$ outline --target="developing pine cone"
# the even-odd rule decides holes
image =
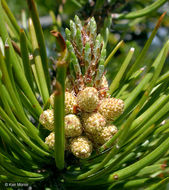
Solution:
[[[66,115],[65,118],[65,133],[66,137],[73,137],[80,136],[82,133],[83,132],[82,127],[80,120],[77,116],[73,114],[68,114],[70,115]]]
[[[49,109],[44,111],[43,112],[40,116],[39,121],[45,128],[51,131],[54,129],[54,111]]]
[[[87,113],[83,114],[82,118],[83,122],[84,131],[87,133],[94,135],[98,134],[98,132],[102,131],[106,124],[106,120],[105,119],[100,113],[96,112],[97,113],[93,112],[95,113],[91,113],[89,114]]]
[[[92,151],[93,148],[92,143],[87,137],[83,136],[78,136],[80,137],[76,137],[72,139],[70,143],[70,147],[69,147],[72,153],[77,157],[83,159],[87,158],[91,155]]]
[[[103,129],[99,134],[97,137],[97,143],[101,145],[102,145],[112,138],[117,132],[117,129],[115,125],[107,125],[107,126],[103,128]]]
[[[98,91],[93,87],[86,87],[86,88],[78,93],[77,98],[77,103],[81,110],[83,110],[85,112],[90,112],[94,111],[97,107],[99,103]]]
[[[114,98],[106,98],[102,100],[98,110],[108,121],[112,121],[123,113],[124,108],[124,104],[123,100]]]
[[[76,108],[77,104],[76,98],[73,94],[69,92],[65,92],[65,112],[66,116],[68,114],[72,114],[76,112]],[[54,106],[54,95],[53,93],[50,97],[50,103],[52,106],[53,108]]]
[[[54,148],[55,138],[54,132],[53,132],[49,134],[50,135],[45,138],[45,142],[49,147],[49,148],[53,149]]]
[[[55,136],[54,132],[52,132],[49,134],[50,135],[45,138],[45,142],[49,147],[49,148],[53,149],[54,147],[55,140]],[[68,143],[66,139],[65,140],[65,148],[67,151],[68,147]]]

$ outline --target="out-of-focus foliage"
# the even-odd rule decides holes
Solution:
[[[150,0],[146,1],[135,1],[131,0],[127,1],[123,0],[118,1],[112,0],[102,0],[104,1],[96,0],[98,1],[90,0],[59,0],[55,1],[51,0],[35,0],[38,6],[38,10],[41,17],[45,15],[51,10],[55,13],[56,17],[59,13],[60,14],[63,25],[68,24],[68,20],[73,18],[75,14],[79,15],[81,19],[85,19],[91,16],[95,16],[98,24],[103,22],[105,17],[110,14],[120,13],[124,12],[129,12],[142,9],[155,1]],[[168,2],[166,4],[156,11],[155,11],[147,16],[136,19],[128,20],[119,20],[113,19],[111,27],[112,32],[116,32],[120,34],[124,38],[127,40],[138,40],[138,35],[140,40],[144,45],[143,39],[147,38],[146,33],[152,30],[154,21],[158,18],[161,13],[168,10]],[[20,13],[22,9],[27,10],[27,6],[23,0],[7,0],[9,6],[19,20],[21,18]],[[168,17],[166,17],[163,23],[164,26],[168,26]],[[126,32],[132,35],[124,35]]]
[[[36,0],[36,2],[38,6],[38,10],[40,14],[40,16],[45,15],[46,15],[48,11],[52,9],[54,11],[58,10],[57,9],[57,6],[59,1],[57,2],[58,1],[48,0]],[[10,7],[12,12],[14,12],[14,14],[19,20],[20,16],[21,10],[25,9],[28,13],[28,8],[25,0],[7,0],[7,2],[9,6]]]
[[[118,41],[122,40],[126,43],[125,48],[121,47],[120,49],[112,59],[107,68],[108,70],[110,69],[116,73],[121,65],[121,63],[124,58],[120,52],[127,53],[130,47],[134,47],[137,51],[135,53],[136,57],[140,53],[139,49],[141,49],[150,35],[155,25],[156,21],[161,14],[166,11],[167,13],[161,26],[150,48],[150,52],[148,57],[146,57],[145,62],[148,63],[152,61],[154,57],[154,52],[160,50],[167,37],[169,34],[169,3],[165,3],[162,7],[145,16],[139,18],[133,19],[126,19],[118,20],[113,17],[112,22],[110,25],[110,31],[111,33],[108,40],[107,49],[108,55],[114,47],[118,42]],[[64,32],[64,28],[68,26],[69,20],[73,18],[76,13],[82,20],[84,20],[93,15],[97,21],[98,27],[101,28],[105,19],[109,15],[111,15],[130,12],[142,9],[156,1],[148,0],[139,1],[129,0],[130,1],[122,0],[118,1],[114,0],[62,0],[35,0],[38,6],[38,10],[41,17],[47,15],[51,10],[55,15],[57,23],[57,29],[65,36]],[[55,49],[55,39],[51,36],[49,31],[53,29],[52,22],[52,18],[49,16],[41,20],[42,26],[46,28],[44,30],[46,42],[48,49],[48,55],[55,57],[57,56]],[[28,9],[25,1],[21,0],[7,0],[9,6],[20,22],[21,18],[21,10],[25,10],[28,17]],[[108,76],[111,82],[113,75],[111,72],[111,77]],[[153,49],[153,55],[151,53]]]
[[[120,56],[126,54],[131,46],[137,49],[136,53],[135,51],[136,58],[139,53],[142,46],[143,47],[151,32],[155,25],[157,19],[163,12],[167,11],[166,17],[165,17],[161,27],[158,32],[151,46],[149,56],[145,60],[147,63],[152,61],[154,57],[154,52],[157,51],[158,52],[161,48],[166,39],[169,34],[169,11],[169,3],[165,3],[162,7],[146,16],[134,19],[129,20],[125,19],[119,20],[113,18],[111,23],[109,27],[111,33],[108,40],[107,48],[108,55],[114,47],[118,42],[118,41],[122,40],[126,43],[125,48],[121,47],[108,65],[107,70],[111,69],[115,74],[118,70],[124,57]],[[76,13],[82,20],[86,19],[91,16],[94,16],[97,21],[98,26],[101,28],[105,19],[108,15],[125,12],[124,13],[142,9],[149,5],[155,1],[149,0],[137,1],[131,0],[127,1],[123,0],[118,1],[116,0],[78,0],[55,0],[57,1],[49,0],[35,0],[38,6],[38,10],[41,17],[47,15],[52,10],[55,15],[57,24],[57,29],[65,36],[64,32],[64,28],[68,26],[69,20],[73,18]],[[42,26],[46,28],[44,31],[46,42],[48,49],[48,55],[56,58],[57,55],[55,49],[55,40],[50,34],[50,32],[53,28],[51,15],[41,20]],[[9,6],[20,22],[21,18],[21,10],[25,10],[27,17],[28,15],[28,9],[25,1],[21,0],[7,0]],[[111,77],[107,77],[112,80],[113,75],[111,72]],[[125,53],[121,55],[120,51]],[[151,54],[152,50],[153,48],[153,54]]]

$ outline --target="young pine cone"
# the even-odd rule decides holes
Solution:
[[[103,129],[99,134],[97,137],[97,143],[101,145],[102,145],[112,138],[117,132],[117,130],[116,126],[112,125],[107,125],[107,126],[103,128]]]
[[[106,98],[102,100],[100,105],[98,109],[98,110],[108,121],[112,121],[123,113],[124,108],[124,104],[123,100],[114,98]]]
[[[70,147],[69,147],[72,153],[77,157],[83,159],[87,158],[91,155],[92,151],[93,148],[92,143],[87,137],[83,136],[78,136],[80,137],[76,137],[72,139],[70,143]]]
[[[66,137],[73,137],[80,136],[82,133],[83,132],[82,127],[80,120],[77,116],[73,114],[68,114],[70,115],[66,115],[65,118],[65,133]]]
[[[50,135],[45,138],[45,142],[49,147],[49,148],[53,149],[54,148],[55,138],[54,132],[53,132],[49,134]]]
[[[65,92],[65,112],[66,116],[68,114],[72,114],[76,112],[76,108],[77,104],[76,98],[73,94],[69,92]],[[50,97],[50,103],[52,106],[53,108],[54,106],[54,95],[53,93]]]
[[[105,119],[100,113],[96,112],[97,113],[93,112],[95,113],[91,113],[89,114],[87,113],[83,114],[82,118],[83,120],[83,124],[84,130],[87,134],[88,133],[92,135],[94,135],[98,134],[98,132],[102,131],[106,124],[106,120]]]
[[[93,112],[97,107],[99,103],[98,91],[95,88],[91,87],[86,87],[86,88],[78,93],[77,98],[77,103],[81,110],[83,110],[85,112]]]
[[[49,135],[49,137],[48,135],[45,139],[45,144],[46,144],[50,147],[48,148],[54,149],[55,137],[54,131],[53,133],[52,131]],[[68,150],[68,143],[66,137],[65,140],[65,150]]]
[[[54,110],[51,110],[50,109],[43,111],[43,112],[40,116],[39,121],[45,128],[51,131],[54,129]]]

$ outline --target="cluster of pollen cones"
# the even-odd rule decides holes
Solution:
[[[100,34],[97,35],[96,24],[94,18],[90,19],[87,24],[83,24],[77,16],[75,16],[75,24],[72,20],[70,23],[70,30],[66,28],[67,43],[67,48],[70,54],[70,61],[67,76],[65,83],[66,88],[65,97],[65,140],[66,138],[65,150],[67,150],[77,157],[83,159],[88,158],[91,154],[93,150],[98,148],[114,136],[113,135],[117,132],[117,128],[112,123],[117,117],[123,113],[124,107],[124,103],[122,100],[110,97],[108,93],[108,83],[105,76],[104,67],[105,52],[103,40]],[[54,131],[54,111],[51,109],[47,109],[41,115],[39,121],[47,130]],[[45,143],[49,145],[50,149],[54,147],[54,132],[50,132],[52,133],[45,139]],[[51,107],[54,107],[54,96],[52,93],[50,100]]]
[[[117,128],[112,123],[113,120],[119,116],[123,112],[124,104],[122,100],[114,98],[107,97],[100,99],[99,97],[99,93],[96,88],[92,87],[86,87],[75,96],[75,93],[66,91],[65,94],[65,134],[66,142],[65,149],[71,152],[77,157],[82,159],[84,158],[88,158],[91,154],[93,150],[98,148],[110,139],[117,132]],[[53,109],[48,109],[43,112],[40,117],[40,122],[47,130],[54,131],[54,113]],[[45,143],[49,145],[50,149],[54,147],[54,132],[53,131],[46,139]],[[54,107],[54,95],[51,95],[50,100],[51,106]]]

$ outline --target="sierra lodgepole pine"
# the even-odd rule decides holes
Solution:
[[[132,56],[134,56],[133,47],[125,56],[126,48],[118,44],[107,59],[105,49],[108,39],[111,44],[114,39],[114,32],[108,37],[108,30],[112,24],[112,18],[117,21],[113,25],[113,30],[121,27],[121,18],[128,18],[124,26],[131,26],[141,21],[144,17],[131,21],[130,19],[147,15],[168,0],[157,0],[152,3],[141,10],[136,10],[134,5],[129,13],[118,12],[124,9],[122,2],[112,15],[110,8],[118,7],[115,1],[94,1],[93,6],[86,1],[90,7],[94,7],[93,16],[98,13],[99,29],[103,35],[99,34],[94,16],[82,22],[77,15],[70,21],[70,29],[65,29],[66,43],[59,33],[61,49],[57,47],[56,64],[56,84],[54,89],[55,101],[47,95],[45,103],[41,101],[44,84],[39,85],[41,80],[47,80],[47,92],[51,86],[49,78],[49,70],[44,68],[48,62],[45,50],[46,49],[37,11],[34,0],[27,0],[32,19],[36,30],[37,47],[32,49],[34,42],[31,38],[26,28],[24,28],[26,35],[26,44],[19,38],[20,28],[7,5],[6,0],[0,0],[0,6],[0,124],[0,187],[9,182],[19,182],[30,183],[32,187],[43,189],[38,183],[50,187],[54,186],[63,189],[75,189],[79,190],[94,189],[106,189],[110,190],[117,189],[165,189],[164,185],[168,183],[169,179],[168,175],[169,167],[168,163],[169,157],[169,139],[168,135],[169,129],[169,72],[166,72],[167,65],[163,66],[169,51],[169,41],[167,41],[157,57],[151,64],[148,53],[150,45],[166,13],[161,16],[156,26],[138,57],[133,59],[134,63],[130,62]],[[114,64],[111,58],[120,47],[115,63],[124,58],[124,62],[114,78],[111,69],[104,69],[107,63]],[[55,35],[62,29],[61,22],[65,20],[65,8],[61,4],[56,20],[54,13],[52,18],[58,26]],[[22,43],[28,47],[23,56],[31,59],[31,64],[24,67],[24,60],[20,56],[20,46],[22,48]],[[33,86],[23,80],[28,70],[33,74]],[[36,76],[42,68],[46,72],[43,78]],[[109,88],[105,72],[113,80]],[[43,68],[38,66],[37,57],[41,58]],[[109,13],[110,20],[105,19],[103,28],[102,21]],[[107,9],[100,17],[100,11]],[[80,0],[76,5],[83,5]],[[65,5],[70,2],[66,0]]]

